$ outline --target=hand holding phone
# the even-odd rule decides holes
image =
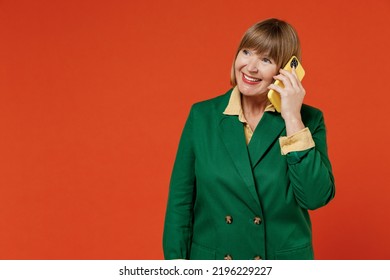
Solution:
[[[305,72],[301,64],[298,59],[294,56],[287,62],[287,63],[283,69],[287,71],[292,72],[292,68],[295,68],[296,73],[299,80],[301,81],[303,78],[305,74]],[[276,91],[272,89],[268,91],[268,98],[270,101],[274,106],[277,112],[281,112],[281,99],[280,94]],[[275,80],[274,84],[280,87],[284,88],[284,87],[283,83],[279,80]]]

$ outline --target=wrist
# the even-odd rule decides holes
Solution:
[[[287,136],[289,136],[295,134],[295,133],[300,131],[305,128],[305,127],[300,116],[298,117],[285,119],[286,131]]]

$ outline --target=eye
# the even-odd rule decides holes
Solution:
[[[243,49],[242,51],[244,55],[249,55],[250,53],[250,51],[246,49]]]
[[[272,64],[272,62],[269,58],[265,57],[261,59],[263,60],[262,61],[266,63]]]

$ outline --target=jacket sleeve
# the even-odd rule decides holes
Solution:
[[[296,199],[300,206],[306,209],[313,210],[325,205],[335,196],[335,191],[334,178],[332,172],[331,164],[328,157],[326,138],[326,130],[323,116],[321,112],[317,111],[312,121],[308,126],[312,135],[315,146],[307,150],[289,152],[286,156],[289,169],[289,175]]]
[[[195,170],[194,172],[195,159],[193,147],[193,114],[191,110],[182,133],[170,181],[169,193],[165,219],[163,238],[163,247],[165,259],[188,259],[189,256],[192,233],[193,206],[195,194]]]

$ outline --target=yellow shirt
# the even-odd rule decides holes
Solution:
[[[285,155],[290,152],[295,151],[300,151],[305,150],[311,148],[315,146],[310,130],[307,127],[302,130],[290,136],[284,136],[279,138],[279,141],[281,149],[281,154]],[[241,94],[236,86],[232,92],[229,102],[223,114],[230,115],[237,115],[240,122],[242,122],[244,127],[244,132],[247,144],[249,143],[252,137],[253,132],[245,118],[241,103]],[[270,102],[265,109],[265,112],[269,111],[276,112],[274,107]]]

